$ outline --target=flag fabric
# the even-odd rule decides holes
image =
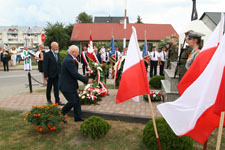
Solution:
[[[86,54],[89,59],[95,62],[99,63],[97,58],[94,52],[93,45],[92,37],[90,34],[90,39],[88,44],[87,53]]]
[[[147,51],[147,43],[145,39],[144,46],[142,56],[145,62],[146,61],[148,64],[149,60],[149,59]]]
[[[111,61],[116,62],[116,54],[115,56],[116,53],[114,43],[114,39],[113,35],[111,40],[110,47],[109,56],[111,60]]]
[[[202,71],[192,83],[186,88],[181,96],[177,100],[173,102],[169,102],[158,105],[157,107],[160,112],[177,136],[181,136],[186,135],[192,138],[202,144],[204,144],[213,130],[219,126],[220,118],[220,112],[225,110],[224,102],[225,94],[225,72],[224,74],[225,66],[225,36],[223,36],[221,42],[218,47],[216,51],[213,49],[204,50],[207,51],[215,51],[213,55],[209,58],[204,55],[198,55],[196,59],[200,56],[200,57],[205,56],[205,58],[201,58],[202,62],[209,62]],[[191,67],[197,68],[199,64],[193,63]],[[189,76],[193,75],[195,70],[191,71]],[[206,45],[210,45],[207,40]],[[188,75],[186,78],[188,79]],[[220,31],[223,32],[223,30]],[[214,34],[211,35],[214,36]]]
[[[150,90],[148,82],[147,75],[144,63],[144,61],[140,53],[140,51],[137,38],[136,30],[133,26],[132,29],[132,33],[128,47],[127,55],[124,63],[123,72],[122,74],[120,83],[116,98],[116,104],[120,103],[132,98],[145,94],[150,94]]]
[[[215,52],[218,47],[220,40],[223,34],[224,20],[224,16],[222,12],[221,16],[221,20],[210,37],[209,37],[208,41],[207,41],[197,57],[185,74],[179,83],[177,87],[180,94],[181,96],[187,87],[188,87],[197,79],[204,70],[208,64]]]

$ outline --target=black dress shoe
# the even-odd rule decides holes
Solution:
[[[75,119],[75,122],[81,122],[85,120],[84,118],[79,118]]]
[[[58,105],[64,106],[66,104],[59,102],[58,101]]]
[[[48,104],[52,104],[52,101],[51,100],[47,100]]]

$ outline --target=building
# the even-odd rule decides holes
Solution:
[[[117,17],[113,16],[115,17],[110,16],[108,17],[95,17],[94,19],[94,23],[123,23],[124,21],[124,17]],[[129,18],[127,17],[126,21],[127,19],[127,23],[129,23]]]
[[[8,48],[17,47],[27,47],[32,48],[37,46],[42,43],[41,38],[41,34],[43,31],[43,29],[39,27],[35,26],[36,27],[31,28],[27,26],[0,26],[0,46],[3,47],[3,46]]]
[[[207,27],[212,31],[215,29],[220,20],[221,16],[221,12],[204,12],[202,16],[201,15],[200,20],[202,20]]]
[[[112,34],[114,36],[114,40],[122,40],[125,36],[127,40],[127,44],[128,44],[132,31],[132,25],[136,28],[138,40],[140,45],[143,45],[145,38],[145,30],[146,32],[146,38],[149,46],[150,45],[154,44],[153,45],[157,46],[159,42],[169,36],[175,35],[178,36],[177,32],[175,30],[171,24],[149,24],[133,23],[127,24],[127,28],[125,32],[124,29],[124,25],[119,23],[82,23],[78,24],[74,24],[73,30],[70,41],[75,43],[78,44],[82,49],[83,45],[87,45],[91,34],[93,42],[110,42],[112,38]]]

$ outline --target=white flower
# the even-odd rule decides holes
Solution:
[[[79,97],[81,97],[81,94],[79,94]]]
[[[98,63],[94,63],[95,66],[98,66]]]
[[[86,94],[88,92],[84,91],[83,90],[83,94]]]
[[[156,97],[156,94],[154,94],[153,97]]]
[[[85,99],[85,98],[84,94],[81,98],[81,99]]]

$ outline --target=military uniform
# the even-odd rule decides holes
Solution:
[[[175,45],[171,45],[171,47],[169,53],[170,53],[169,56],[170,62],[176,62],[178,58],[178,45],[177,44]]]
[[[179,76],[178,80],[180,81],[186,72],[187,70],[185,66],[186,62],[186,60],[187,60],[189,55],[191,51],[191,48],[190,47],[186,47],[182,53],[180,57],[180,62],[179,60],[178,64],[179,62],[178,67],[177,73]]]
[[[189,55],[185,65],[186,69],[190,69],[189,68],[197,56],[200,52],[201,51],[197,48],[194,48]]]

